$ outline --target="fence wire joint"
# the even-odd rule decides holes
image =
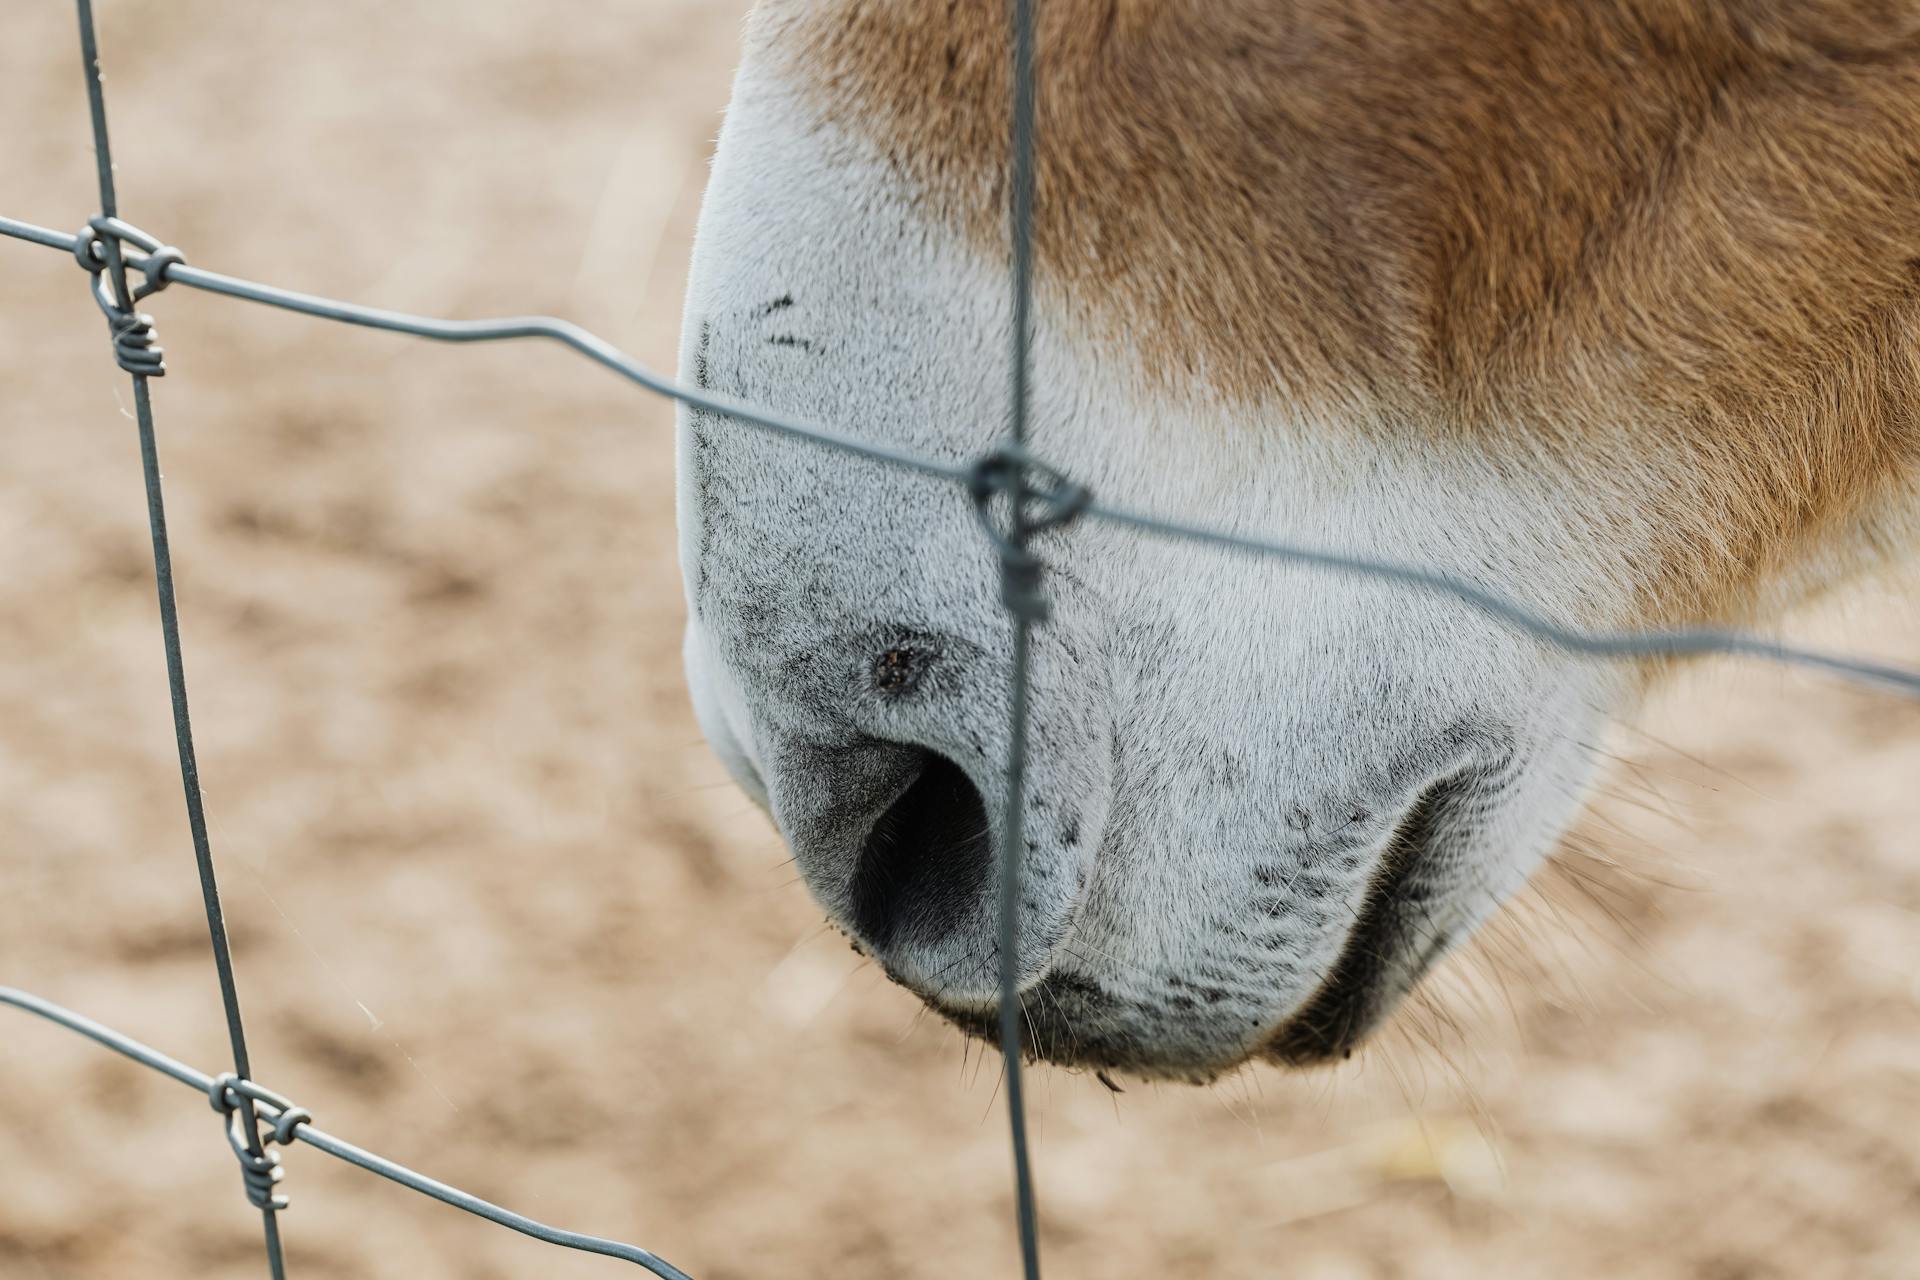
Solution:
[[[1031,535],[1067,525],[1091,506],[1092,492],[1015,445],[1003,445],[979,458],[968,470],[966,483],[979,521],[1000,560],[1002,601],[1013,614],[1035,624],[1047,621],[1051,609],[1040,588],[1045,564],[1026,548]],[[1002,531],[990,512],[993,498],[1004,493],[1011,498],[1011,531]]]
[[[288,1208],[289,1199],[277,1189],[285,1173],[273,1145],[290,1145],[296,1127],[311,1121],[310,1113],[279,1095],[227,1071],[214,1077],[207,1090],[211,1108],[226,1115],[229,1142],[240,1164],[247,1197],[257,1209],[279,1211]],[[271,1123],[263,1133],[258,1125],[263,1118]],[[256,1141],[249,1143],[248,1128],[251,1124]]]
[[[136,303],[167,287],[169,268],[185,263],[185,256],[176,248],[162,244],[157,238],[115,217],[97,216],[78,234],[73,252],[77,262],[92,275],[92,293],[108,322],[117,362],[124,371],[137,376],[158,377],[165,375],[164,351],[157,343],[152,315],[130,309]],[[140,268],[145,280],[130,292],[127,306],[123,307],[108,276],[117,259],[124,262],[122,245],[131,244],[146,252]]]

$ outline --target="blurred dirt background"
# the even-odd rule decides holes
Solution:
[[[679,683],[669,408],[554,349],[440,349],[177,290],[154,302],[173,372],[156,390],[201,755],[258,1073],[341,1135],[536,1217],[647,1244],[702,1278],[1008,1276],[1016,1268],[997,1070],[824,931],[774,837],[701,746]],[[1920,1271],[1920,708],[1803,677],[1747,667],[1698,674],[1612,747],[1622,762],[1570,859],[1383,1044],[1336,1073],[1247,1072],[1214,1089],[1105,1089],[1088,1077],[1039,1070],[1031,1092],[1051,1276],[1893,1278]],[[458,317],[552,310],[670,368],[691,226],[728,82],[742,0],[436,0],[430,3],[103,0],[103,40],[124,210],[207,267],[367,302]],[[129,397],[77,268],[56,252],[0,241],[0,975],[215,1071],[224,1039],[173,759]],[[261,1277],[259,1234],[216,1120],[191,1092],[26,1016],[0,1012],[0,1275]],[[619,1264],[551,1250],[296,1148],[285,1227],[294,1277],[600,1276]],[[70,229],[92,211],[91,162],[70,5],[19,0],[0,41],[0,212]],[[1795,634],[1920,662],[1913,592],[1882,587]]]

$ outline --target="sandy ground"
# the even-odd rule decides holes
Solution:
[[[202,759],[258,1074],[342,1135],[535,1216],[647,1244],[701,1277],[1008,1275],[1015,1265],[996,1069],[826,934],[771,834],[700,744],[679,683],[668,410],[556,350],[435,348],[177,291],[155,301],[174,372],[156,390]],[[1699,675],[1616,747],[1622,764],[1580,835],[1572,873],[1550,878],[1389,1042],[1330,1075],[1243,1074],[1214,1089],[1104,1089],[1087,1077],[1038,1071],[1032,1107],[1050,1275],[1081,1276],[1892,1278],[1920,1272],[1920,709],[1751,666]],[[104,0],[104,42],[125,210],[210,267],[366,301],[463,317],[542,309],[571,316],[667,367],[704,160],[726,90],[741,0],[290,4]],[[0,979],[71,1005],[212,1071],[224,1040],[173,762],[128,395],[75,265],[54,252],[0,242]],[[0,1275],[260,1277],[259,1235],[215,1118],[191,1092],[22,1015],[0,1014]],[[292,1153],[286,1233],[295,1277],[598,1276],[619,1264],[551,1251],[300,1149]],[[82,93],[66,4],[10,4],[0,54],[0,212],[68,228],[93,208]],[[1886,590],[1799,633],[1917,661],[1916,610]]]

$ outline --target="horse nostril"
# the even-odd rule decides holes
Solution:
[[[981,795],[961,767],[938,753],[924,752],[920,773],[877,819],[862,843],[852,885],[851,924],[858,936],[879,949],[903,940],[932,943],[975,915],[991,882],[993,850],[987,814]]]

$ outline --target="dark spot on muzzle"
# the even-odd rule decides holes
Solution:
[[[900,645],[886,650],[874,659],[871,672],[873,687],[882,694],[890,698],[905,697],[917,688],[926,672],[938,655],[926,647],[914,645]]]

